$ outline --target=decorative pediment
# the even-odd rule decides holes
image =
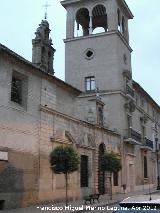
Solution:
[[[65,131],[61,130],[61,134],[60,135],[60,131],[55,132],[50,138],[51,141],[54,142],[65,144],[76,144],[76,141],[70,132],[65,130],[63,130]]]
[[[94,137],[90,134],[88,134],[88,146],[96,147],[96,145]]]
[[[74,144],[76,144],[76,142],[72,135],[69,131],[65,131],[65,136],[68,140]]]

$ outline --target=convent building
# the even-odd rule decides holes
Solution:
[[[65,56],[65,82],[54,76],[54,66],[53,66],[55,50],[49,35],[51,31],[47,19],[42,20],[35,33],[35,37],[32,41],[33,48],[32,53],[32,62],[28,61],[2,44],[0,44],[0,209],[23,207],[46,201],[60,201],[65,199],[65,182],[63,174],[54,174],[50,168],[49,159],[50,152],[58,145],[73,145],[79,154],[80,162],[79,170],[69,175],[69,199],[79,199],[86,195],[93,193],[109,193],[109,179],[108,174],[102,171],[99,166],[101,157],[105,152],[115,152],[122,161],[122,171],[113,174],[113,193],[121,193],[125,185],[127,192],[157,187],[159,178],[159,160],[160,120],[160,107],[152,98],[132,77],[131,57],[132,49],[129,42],[128,20],[133,19],[133,14],[124,0],[66,0],[61,2],[67,13],[66,21]]]

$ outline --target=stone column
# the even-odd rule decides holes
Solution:
[[[92,16],[92,11],[90,11],[89,14],[89,19],[90,17],[89,24],[89,34],[92,34],[93,30]]]
[[[117,7],[116,3],[114,1],[110,1],[110,4],[108,4],[107,12],[108,20],[108,30],[110,31],[117,30],[118,28],[118,20]]]
[[[67,14],[66,29],[66,38],[74,38],[74,14],[72,8],[70,8],[67,10]]]

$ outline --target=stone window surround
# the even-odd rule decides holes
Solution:
[[[18,70],[13,70],[12,73],[11,82],[10,95],[10,99],[11,105],[13,105],[19,108],[21,108],[26,110],[27,108],[27,104],[28,88],[28,76],[27,76],[22,73],[17,71]],[[12,84],[13,78],[17,79],[21,81],[21,86],[20,90],[21,88],[20,94],[21,92],[20,96],[21,94],[21,102],[19,102],[19,103],[13,100],[12,99]]]

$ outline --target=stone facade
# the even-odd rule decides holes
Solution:
[[[120,135],[106,128],[95,125],[87,121],[79,119],[77,107],[78,100],[77,99],[81,92],[69,85],[53,76],[48,74],[25,60],[2,45],[0,50],[1,56],[0,72],[1,76],[1,98],[1,108],[0,115],[1,119],[0,144],[0,151],[8,154],[8,159],[0,161],[1,174],[0,179],[1,188],[0,199],[5,201],[5,208],[15,208],[21,206],[27,206],[31,204],[52,200],[62,200],[65,198],[64,179],[63,175],[57,175],[53,174],[49,164],[49,153],[58,145],[73,145],[80,155],[84,155],[88,156],[89,167],[88,170],[88,179],[89,183],[88,187],[80,188],[80,170],[70,175],[69,186],[69,193],[70,199],[77,199],[89,193],[98,191],[98,155],[99,145],[103,143],[108,150],[112,150],[120,155]],[[26,85],[27,95],[25,95],[25,105],[11,101],[11,92],[13,76],[22,76],[27,81]],[[107,193],[108,187],[108,181],[105,187]],[[120,184],[115,190],[121,190]],[[120,174],[118,182],[121,182]]]
[[[0,170],[0,209],[14,208],[52,200],[63,200],[65,196],[65,184],[63,175],[54,174],[50,168],[49,159],[49,154],[57,145],[72,145],[78,152],[80,157],[84,155],[88,158],[88,186],[82,187],[80,183],[80,169],[69,176],[69,199],[78,199],[91,193],[100,192],[109,193],[108,174],[102,174],[99,169],[99,160],[101,151],[114,151],[121,158],[122,168],[117,177],[117,184],[113,184],[113,193],[124,191],[122,185],[126,185],[128,192],[156,186],[158,173],[157,154],[156,150],[158,146],[156,138],[160,139],[160,108],[141,86],[132,79],[131,58],[131,48],[129,44],[128,21],[133,15],[124,1],[109,0],[85,1],[67,0],[62,2],[67,11],[67,27],[65,43],[66,51],[66,82],[56,78],[53,70],[53,57],[55,51],[49,38],[49,24],[47,20],[43,20],[36,32],[36,37],[33,41],[33,59],[31,63],[4,46],[0,45]],[[74,37],[74,26],[75,20],[82,26],[84,31],[82,36]],[[98,27],[103,27],[106,32],[94,34],[91,32]],[[86,23],[82,17],[84,13],[87,18]],[[81,8],[87,9],[83,12]]]

